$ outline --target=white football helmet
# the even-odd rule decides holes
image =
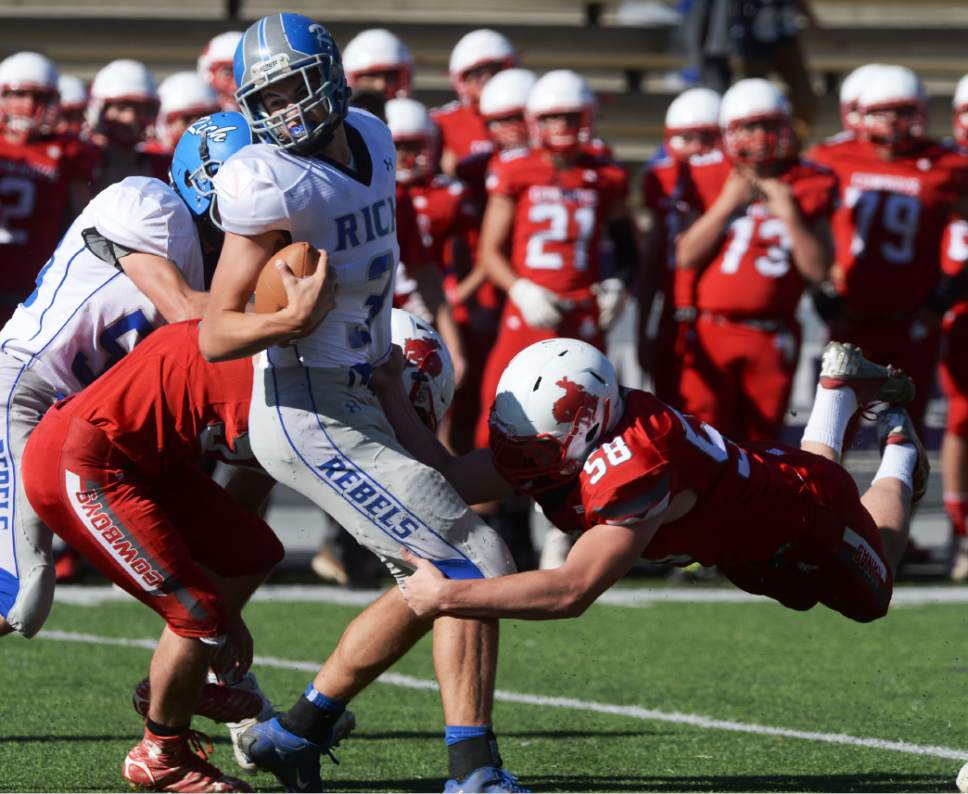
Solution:
[[[41,54],[33,52],[18,52],[0,62],[0,96],[2,100],[2,123],[9,130],[27,136],[46,127],[53,123],[58,95],[58,73],[54,63]],[[14,97],[7,97],[8,92],[27,92],[23,101]]]
[[[452,83],[461,101],[466,104],[474,100],[464,80],[466,73],[474,69],[490,64],[496,64],[499,71],[514,66],[517,60],[516,50],[507,38],[498,32],[488,29],[477,29],[466,34],[461,38],[452,50],[449,61],[449,72]]]
[[[59,76],[57,84],[59,95],[59,106],[62,111],[74,111],[86,108],[89,96],[89,90],[84,81],[73,75],[64,74]]]
[[[448,349],[435,329],[429,324],[409,312],[394,308],[391,312],[391,334],[393,343],[401,347],[405,361],[403,376],[404,388],[418,414],[429,428],[434,432],[451,405],[455,388],[455,378],[453,364]]]
[[[858,67],[845,77],[840,88],[839,97],[840,115],[844,131],[858,132],[862,119],[857,111],[857,105],[862,88],[867,81],[875,79],[876,72],[884,65],[877,63],[869,63]]]
[[[343,68],[350,87],[356,89],[365,76],[376,73],[386,74],[392,77],[383,84],[384,99],[390,100],[396,97],[410,96],[413,62],[413,58],[409,50],[397,36],[386,29],[376,28],[362,31],[347,44],[342,53]]]
[[[953,99],[953,133],[955,138],[958,143],[964,145],[968,144],[968,75],[964,75],[958,82]]]
[[[420,149],[402,150],[398,145],[396,178],[399,183],[406,184],[420,180],[434,172],[434,155],[437,139],[437,130],[425,106],[418,101],[408,98],[397,98],[387,101],[385,108],[386,121],[395,144],[411,143],[417,145]]]
[[[115,102],[132,102],[144,106],[144,113],[140,126],[142,135],[154,120],[158,105],[158,96],[156,82],[150,70],[142,62],[129,59],[119,59],[111,62],[97,72],[91,87],[90,98],[88,105],[88,124],[94,130],[103,131],[104,124],[103,113],[106,105]]]
[[[590,453],[621,416],[623,408],[616,372],[610,361],[596,347],[579,340],[558,338],[534,343],[516,355],[502,374],[489,418],[489,444],[497,470],[515,488],[532,493],[552,488],[576,476]]]
[[[480,97],[479,111],[487,124],[490,136],[499,148],[506,149],[527,146],[529,133],[525,117],[525,112],[528,96],[537,79],[536,75],[531,71],[523,68],[509,68],[498,73],[486,83]]]
[[[907,67],[895,65],[883,65],[862,85],[857,105],[861,120],[860,137],[878,146],[884,146],[897,153],[909,149],[925,136],[927,123],[927,94],[919,77]]]
[[[565,151],[573,149],[592,139],[593,116],[595,111],[595,97],[584,78],[573,70],[552,70],[536,81],[529,94],[526,109],[533,140],[540,145],[552,151]],[[576,126],[541,121],[547,116],[573,113],[581,115]]]
[[[664,140],[667,151],[675,158],[684,160],[693,155],[704,153],[713,149],[718,144],[720,136],[719,122],[721,101],[720,95],[711,89],[699,87],[686,90],[674,99],[667,110],[665,118]],[[693,137],[700,138],[694,145],[688,139]]]
[[[782,93],[768,80],[757,78],[739,80],[722,97],[720,113],[720,124],[725,152],[735,162],[750,165],[764,164],[787,159],[796,153],[796,139],[791,126],[790,104]],[[751,130],[747,126],[758,123],[763,125]]]
[[[184,131],[197,118],[219,112],[221,108],[216,91],[213,86],[206,82],[193,71],[183,71],[174,73],[162,81],[158,89],[160,104],[156,127],[157,137],[169,148],[173,149]]]
[[[233,74],[234,55],[239,42],[243,36],[241,31],[227,31],[214,36],[205,46],[197,61],[197,74],[215,89],[225,110],[237,109],[234,99],[236,86]],[[226,108],[226,103],[232,106]]]

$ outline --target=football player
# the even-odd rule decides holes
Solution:
[[[182,135],[198,118],[220,112],[221,106],[215,89],[192,71],[181,71],[169,75],[158,87],[159,103],[159,110],[155,126],[155,138],[146,144],[145,149],[149,151],[156,151],[170,156]]]
[[[639,360],[643,370],[652,374],[654,394],[666,402],[681,408],[679,381],[680,362],[688,355],[695,337],[695,271],[676,267],[675,246],[677,237],[693,219],[698,200],[690,166],[692,162],[700,164],[710,156],[720,160],[719,94],[707,88],[691,88],[682,93],[670,105],[665,115],[664,155],[646,165],[642,175],[640,191],[643,205],[651,212],[652,226],[646,243],[644,264],[638,282],[639,325],[638,330]],[[654,340],[648,339],[651,310],[657,292],[663,297]]]
[[[91,87],[91,94],[87,110],[87,121],[91,139],[101,150],[101,166],[96,177],[95,189],[99,191],[129,176],[151,176],[161,180],[166,180],[170,158],[166,155],[143,150],[149,129],[156,119],[159,102],[154,76],[142,62],[128,59],[119,59],[111,62],[97,72]]]
[[[465,34],[452,49],[449,61],[450,78],[459,99],[433,111],[433,119],[441,131],[441,168],[445,173],[455,175],[459,161],[473,153],[492,150],[492,142],[479,109],[480,94],[489,79],[499,72],[516,64],[517,54],[512,44],[501,33],[488,29],[478,29]]]
[[[799,159],[787,101],[773,84],[763,79],[740,80],[723,95],[720,118],[725,156],[691,168],[699,200],[700,217],[677,238],[676,266],[695,271],[696,339],[694,354],[682,363],[680,386],[684,409],[740,440],[776,438],[780,431],[798,361],[800,327],[794,315],[805,284],[823,281],[831,263],[828,222],[836,197],[836,179],[826,170]]]
[[[374,92],[388,101],[395,98],[410,96],[413,65],[413,58],[408,48],[398,37],[388,30],[377,28],[362,31],[347,44],[343,51],[343,64],[348,84],[354,93]]]
[[[245,32],[235,59],[238,102],[262,144],[249,147],[226,162],[214,178],[225,241],[200,332],[200,347],[209,361],[257,355],[250,416],[250,435],[255,456],[271,476],[309,497],[383,560],[399,579],[408,569],[399,552],[401,541],[433,560],[453,576],[499,576],[513,569],[503,542],[471,512],[437,472],[418,463],[401,448],[367,383],[373,367],[389,355],[393,277],[399,255],[394,226],[395,152],[387,126],[368,113],[350,107],[337,44],[323,26],[299,14],[281,13],[260,19]],[[245,733],[247,754],[292,790],[320,790],[320,754],[333,744],[333,726],[348,701],[432,628],[434,632],[434,657],[443,702],[451,777],[466,790],[515,788],[515,779],[502,768],[490,719],[497,646],[497,623],[446,618],[430,622],[414,618],[396,587],[368,607],[345,631],[336,650],[288,712]],[[269,315],[245,312],[263,266],[276,248],[280,232],[329,253],[312,276],[298,280],[281,268],[289,304]],[[336,307],[329,311],[328,296],[336,292]]]
[[[217,94],[222,111],[238,111],[238,105],[234,97],[236,89],[233,66],[235,51],[243,33],[236,31],[227,31],[213,37],[206,45],[197,60],[197,73],[207,83],[212,86]]]
[[[895,363],[911,375],[918,387],[915,401],[909,410],[916,426],[920,426],[931,394],[938,354],[939,328],[937,313],[930,310],[940,285],[942,240],[948,222],[966,188],[968,157],[926,136],[926,96],[920,80],[910,69],[898,66],[880,66],[862,86],[858,102],[861,124],[856,141],[839,147],[814,149],[807,156],[835,171],[840,181],[840,201],[833,218],[836,265],[832,274],[839,300],[827,313],[832,337],[859,345],[872,360]]]
[[[913,396],[913,384],[902,372],[865,361],[856,346],[833,342],[825,349],[815,403],[799,449],[775,442],[734,443],[716,429],[665,404],[647,392],[619,388],[614,368],[598,350],[578,340],[556,339],[527,347],[507,368],[492,409],[490,447],[458,460],[438,446],[436,462],[467,499],[493,496],[508,485],[535,496],[547,516],[561,528],[580,536],[564,564],[555,570],[527,572],[480,583],[447,580],[423,564],[405,582],[404,596],[418,615],[429,616],[440,613],[533,619],[577,617],[641,558],[678,564],[714,565],[743,590],[768,596],[795,610],[808,610],[819,602],[861,623],[884,616],[892,595],[893,573],[906,545],[911,504],[923,495],[928,474],[927,458],[905,410],[892,406],[878,416],[883,458],[870,488],[860,497],[852,476],[839,464],[846,427],[854,414],[873,401],[904,403]],[[426,433],[403,405],[389,409],[405,444]],[[402,402],[392,390],[380,392],[385,405]]]
[[[68,225],[91,197],[89,184],[96,166],[97,152],[74,137],[55,132],[58,92],[58,75],[54,64],[44,56],[30,52],[19,52],[0,62],[0,172],[3,182],[3,201],[0,213],[0,253],[4,261],[0,283],[0,323],[8,320],[18,303],[30,293],[34,277]]]
[[[58,89],[59,97],[56,123],[55,128],[56,132],[75,137],[81,137],[84,129],[86,109],[89,97],[89,90],[84,81],[73,75],[60,74],[58,78]]]
[[[0,635],[15,630],[31,638],[45,622],[53,600],[54,572],[51,560],[51,535],[25,498],[20,470],[24,446],[30,433],[57,398],[72,394],[94,381],[162,323],[200,316],[207,297],[204,290],[204,258],[218,252],[219,233],[209,215],[212,203],[211,173],[219,163],[251,140],[247,126],[239,114],[222,114],[200,120],[184,136],[173,166],[173,186],[145,177],[130,177],[98,194],[76,219],[37,276],[35,290],[23,302],[0,332],[0,465],[7,474],[12,496],[0,506]]]
[[[614,288],[615,279],[605,280],[600,267],[601,229],[606,227],[615,246],[615,261],[627,281],[638,268],[638,253],[627,210],[627,178],[623,169],[590,144],[594,98],[583,77],[569,70],[555,70],[538,79],[528,96],[527,111],[535,145],[530,150],[510,150],[501,156],[488,177],[489,197],[481,234],[478,259],[492,282],[507,294],[497,341],[489,356],[483,378],[481,403],[489,406],[505,366],[521,350],[537,340],[561,336],[579,337],[603,349],[606,332],[621,310],[621,282]],[[477,447],[487,444],[487,416],[481,413],[476,432]]]

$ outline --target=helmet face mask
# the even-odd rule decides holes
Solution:
[[[403,184],[408,184],[421,181],[432,174],[433,170],[432,141],[427,137],[400,138],[394,137],[394,143],[397,151],[396,174],[397,181]]]
[[[694,156],[707,153],[719,147],[720,143],[720,119],[721,97],[717,92],[702,86],[685,90],[672,101],[666,111],[664,123],[664,142],[668,154],[684,163]]]
[[[667,129],[665,134],[666,148],[672,156],[681,161],[688,161],[691,157],[708,153],[718,148],[720,141],[720,132],[717,126],[712,128],[702,128],[675,130]]]
[[[111,144],[123,148],[132,148],[145,139],[148,129],[155,120],[158,107],[157,102],[134,99],[119,99],[104,103],[97,129]]]
[[[4,89],[2,96],[2,108],[3,124],[6,131],[25,140],[39,134],[43,134],[51,129],[54,123],[57,109],[57,92],[47,89],[19,87]]]
[[[766,116],[758,118],[741,119],[734,122],[724,133],[723,137],[728,153],[733,161],[740,164],[754,166],[767,165],[785,160],[793,156],[796,150],[795,138],[786,116]]]
[[[535,122],[537,138],[540,142],[541,146],[555,153],[568,153],[576,150],[590,139],[589,126],[585,112],[570,112],[551,113],[536,117]]]
[[[893,154],[903,154],[912,150],[925,135],[926,122],[924,106],[918,103],[898,102],[862,108],[862,122],[861,133],[863,138],[877,147],[886,149]]]
[[[382,69],[374,69],[347,75],[350,85],[354,92],[372,92],[382,95],[386,100],[409,95],[410,91],[410,81],[409,74],[402,68],[388,68]]]
[[[485,119],[488,131],[493,143],[501,150],[508,150],[527,146],[530,139],[529,129],[523,111],[504,116]]]
[[[349,95],[338,48],[328,31],[321,25],[299,14],[283,13],[263,18],[248,29],[239,44],[235,58],[236,99],[254,134],[262,141],[305,155],[314,153],[327,144],[346,116]]]

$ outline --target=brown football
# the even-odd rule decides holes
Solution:
[[[272,255],[263,267],[256,286],[255,295],[255,310],[259,313],[273,313],[287,306],[288,299],[276,263],[280,259],[284,260],[297,278],[307,277],[315,272],[319,258],[319,251],[306,242],[291,243]]]

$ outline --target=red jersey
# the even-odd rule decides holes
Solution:
[[[508,196],[516,202],[512,239],[511,264],[519,275],[566,297],[573,292],[586,292],[591,285],[600,280],[600,233],[609,212],[616,203],[625,200],[628,190],[627,177],[623,169],[611,159],[586,150],[577,162],[558,170],[545,150],[536,148],[503,153],[488,176],[488,193]]]
[[[957,275],[968,266],[968,220],[956,217],[950,221],[945,230],[942,243],[941,256],[941,269],[944,274],[950,276]],[[968,315],[968,296],[958,301],[950,307],[944,318],[944,326],[948,328],[958,319]]]
[[[667,304],[670,300],[675,307],[695,307],[695,290],[696,271],[677,268],[675,254],[676,238],[688,227],[699,201],[689,164],[668,156],[648,164],[642,174],[640,191],[644,206],[649,209],[656,223],[656,228],[662,230],[663,238],[652,241],[660,250],[657,260],[663,264],[661,287]],[[698,164],[723,159],[723,154],[718,151],[692,159]]]
[[[54,409],[97,426],[108,438],[142,473],[157,476],[172,468],[195,464],[203,454],[213,455],[231,463],[254,462],[248,441],[248,416],[253,376],[251,359],[246,358],[217,363],[206,362],[198,347],[198,319],[164,326],[154,332],[92,385],[56,405]]]
[[[838,141],[816,147],[807,155],[836,172],[840,183],[840,205],[832,219],[836,257],[835,284],[845,300],[848,311],[863,315],[885,315],[914,312],[922,305],[936,285],[940,272],[941,240],[954,202],[968,187],[968,156],[935,142],[927,142],[917,154],[892,161],[881,160],[866,142],[845,137]]]
[[[405,186],[396,183],[396,228],[400,254],[394,286],[394,304],[398,309],[405,304],[408,297],[418,288],[411,274],[421,266],[430,261],[429,253],[420,229],[417,215],[410,194]]]
[[[453,264],[452,242],[456,236],[466,240],[475,231],[479,221],[478,209],[471,197],[469,189],[460,181],[439,173],[428,182],[410,185],[409,192],[416,212],[417,222],[432,261],[443,269],[448,270]]]
[[[441,149],[453,151],[460,160],[474,153],[491,151],[493,147],[484,119],[474,107],[454,101],[432,111],[431,115],[440,130]]]
[[[767,560],[804,529],[799,524],[801,517],[785,522],[791,515],[791,497],[809,499],[809,488],[799,472],[813,456],[788,446],[764,442],[739,445],[690,415],[683,415],[645,391],[625,390],[623,416],[605,441],[589,455],[577,480],[563,489],[537,495],[545,515],[565,532],[582,532],[601,524],[629,525],[660,514],[680,492],[693,491],[697,502],[683,517],[660,528],[641,556],[648,559],[685,566],[697,561],[704,565],[723,565]]]
[[[62,233],[72,218],[67,217],[71,184],[75,182],[91,183],[97,163],[98,150],[74,137],[57,135],[36,139],[23,144],[15,144],[0,136],[0,256],[3,260],[0,293],[9,293],[14,305],[31,292],[38,271],[54,250]]]
[[[793,261],[791,244],[785,223],[769,213],[765,200],[757,199],[733,217],[718,253],[699,275],[696,288],[697,306],[700,310],[729,316],[790,317],[794,315],[805,284]],[[826,169],[803,160],[797,160],[778,178],[790,186],[802,214],[808,224],[830,216],[836,205],[837,183],[835,176]],[[707,211],[717,199],[733,167],[723,158],[691,167],[700,201],[701,212]]]

